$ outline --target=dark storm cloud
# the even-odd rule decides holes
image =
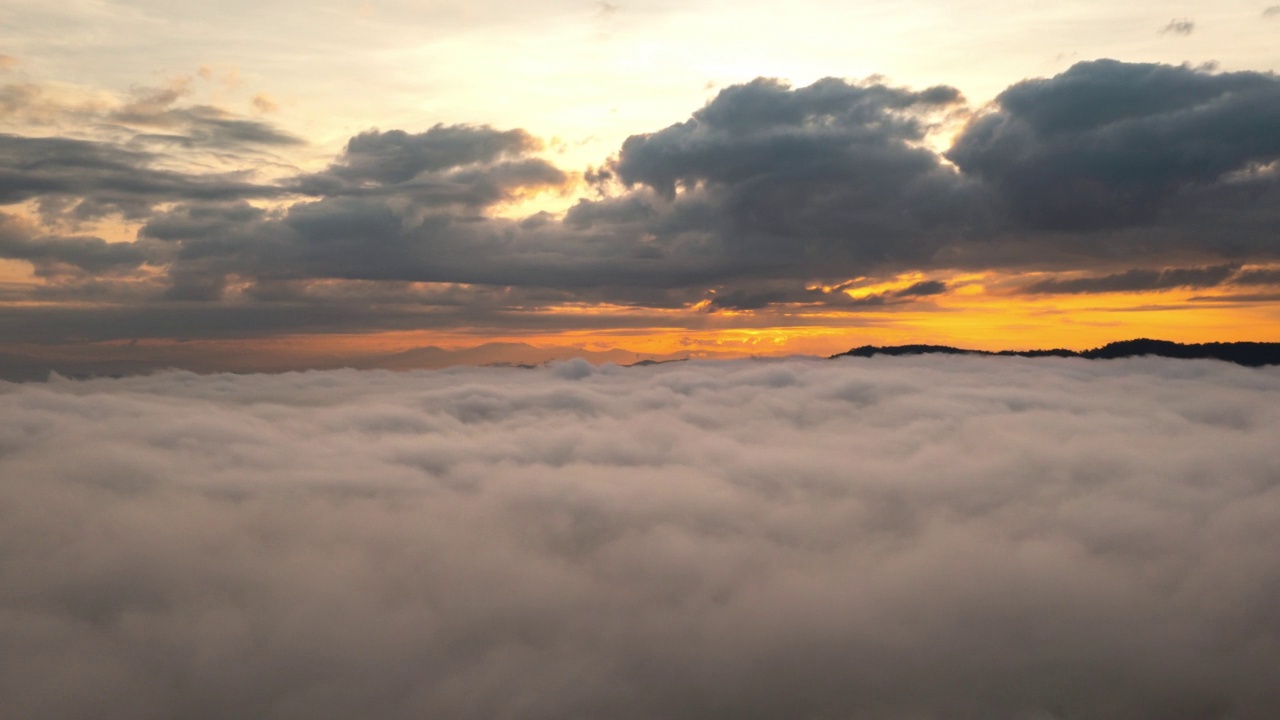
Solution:
[[[538,369],[404,373],[347,371],[263,376],[167,374],[124,380],[0,386],[0,685],[6,718],[380,718],[820,718],[975,720],[1041,718],[1272,720],[1280,711],[1273,671],[1280,665],[1280,486],[1277,482],[1280,375],[1213,362],[1140,359],[1108,362],[919,357],[773,363],[683,363],[628,369],[571,362]]]
[[[1065,279],[1052,278],[1034,283],[1023,288],[1023,292],[1041,294],[1067,294],[1152,291],[1179,288],[1204,288],[1217,286],[1229,281],[1239,268],[1231,264],[1203,268],[1172,268],[1160,270],[1133,269],[1125,272],[1103,276]]]
[[[1195,68],[1101,60],[1077,64],[1060,76],[1017,83],[997,96],[994,110],[972,122],[946,155],[964,171],[998,188],[1014,218],[1034,230],[1090,231],[1152,224],[1179,198],[1197,199],[1196,191],[1225,184],[1230,173],[1268,165],[1280,157],[1280,77],[1254,72],[1213,73]],[[1274,191],[1275,175],[1271,173],[1252,181]]]

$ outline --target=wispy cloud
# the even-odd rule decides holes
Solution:
[[[1224,283],[1236,273],[1238,265],[1220,265],[1206,268],[1169,268],[1158,270],[1135,269],[1124,272],[1102,276],[1067,278],[1052,278],[1039,281],[1025,287],[1022,291],[1030,293],[1064,293],[1068,294],[1089,293],[1154,291],[1176,288],[1200,288],[1213,287]]]
[[[1180,18],[1172,20],[1160,30],[1160,34],[1190,35],[1195,30],[1195,22],[1187,18]]]

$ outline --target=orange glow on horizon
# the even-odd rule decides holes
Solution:
[[[888,280],[857,279],[831,286],[831,291],[890,297],[884,306],[843,308],[806,304],[781,305],[762,310],[711,311],[707,300],[682,308],[649,308],[602,304],[570,303],[535,309],[510,309],[483,326],[442,329],[293,334],[262,338],[208,339],[146,339],[55,345],[9,345],[5,351],[49,359],[147,360],[151,365],[240,370],[270,370],[309,367],[382,367],[394,357],[394,367],[439,367],[458,363],[531,362],[583,353],[597,361],[631,362],[648,359],[807,355],[829,356],[862,345],[937,344],[982,350],[1063,348],[1083,350],[1119,340],[1146,337],[1188,343],[1223,341],[1280,341],[1280,302],[1267,299],[1267,287],[1254,301],[1232,300],[1231,292],[1244,293],[1239,287],[1089,294],[1018,294],[1016,289],[1036,276],[968,272],[947,277],[907,273]],[[901,299],[892,294],[925,279],[946,280],[946,294]],[[337,286],[341,281],[319,281]]]

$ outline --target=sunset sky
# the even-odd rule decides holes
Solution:
[[[535,362],[573,352],[594,359],[835,353],[860,344],[941,343],[977,348],[1085,348],[1136,336],[1183,341],[1280,340],[1280,76],[1280,6],[1254,1],[1013,3],[972,0],[887,2],[421,2],[373,0],[191,3],[174,0],[10,0],[0,7],[0,363],[17,376],[61,368],[108,372],[174,366],[203,370],[435,366],[461,362]]]
[[[1213,348],[1215,360],[1145,342],[1098,354],[846,352],[864,345],[938,344],[978,350],[1090,349],[1125,340],[1280,342],[1280,1],[712,0],[0,0],[0,713],[4,720],[422,720],[708,720],[1276,720],[1280,704],[1280,346]]]

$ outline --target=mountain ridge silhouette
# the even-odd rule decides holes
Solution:
[[[927,354],[947,354],[1034,357],[1079,357],[1087,359],[1115,359],[1144,356],[1152,356],[1182,359],[1214,359],[1251,367],[1280,364],[1280,342],[1217,342],[1188,344],[1144,338],[1112,342],[1097,348],[1081,351],[1058,348],[1043,350],[1006,350],[994,351],[965,349],[942,345],[914,344],[894,346],[862,346],[830,356],[830,360],[840,357],[868,357],[879,355],[897,356]]]

